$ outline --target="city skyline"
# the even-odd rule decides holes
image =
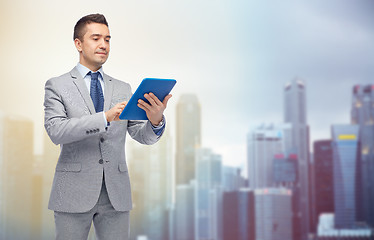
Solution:
[[[44,83],[48,79],[70,70],[79,59],[72,41],[72,29],[77,19],[90,12],[102,12],[108,19],[112,37],[112,50],[108,61],[104,66],[104,71],[110,75],[129,82],[134,90],[144,77],[169,77],[177,79],[178,83],[173,91],[174,95],[166,112],[168,126],[172,129],[171,136],[175,138],[175,113],[173,109],[181,93],[196,93],[202,105],[203,115],[202,144],[222,155],[224,163],[241,167],[245,161],[245,136],[240,133],[269,119],[276,123],[282,122],[282,89],[285,83],[298,76],[305,80],[308,88],[307,97],[311,140],[329,138],[329,122],[342,123],[351,118],[344,108],[350,102],[349,89],[353,84],[368,84],[374,72],[374,38],[372,9],[374,4],[370,1],[362,0],[357,2],[323,1],[304,2],[288,0],[277,3],[266,1],[218,1],[213,4],[208,1],[192,1],[177,3],[167,0],[160,2],[132,2],[114,1],[102,7],[99,1],[92,1],[92,5],[86,5],[82,2],[67,1],[59,3],[52,3],[39,0],[31,2],[14,2],[6,0],[0,3],[2,33],[12,36],[12,41],[7,41],[7,37],[0,38],[0,44],[4,57],[0,61],[3,68],[1,81],[5,87],[0,90],[0,110],[33,119],[35,136],[34,154],[41,154],[42,148]],[[62,21],[57,17],[61,11],[70,11],[69,17]],[[235,123],[217,132],[222,122]],[[31,45],[25,34],[35,36]],[[44,71],[35,71],[43,65]],[[326,111],[322,106],[335,111]]]
[[[365,222],[374,228],[374,208],[370,203],[374,198],[374,178],[371,173],[374,169],[374,151],[371,147],[374,140],[374,43],[374,4],[371,0],[345,1],[340,0],[303,2],[292,0],[278,2],[249,0],[189,1],[176,2],[171,0],[127,2],[116,0],[104,5],[99,0],[92,0],[89,4],[70,0],[55,3],[38,0],[32,2],[4,0],[0,2],[0,27],[3,36],[0,40],[2,75],[0,94],[0,209],[0,238],[17,229],[16,218],[25,223],[33,219],[31,225],[16,233],[20,236],[29,233],[46,240],[54,235],[53,212],[46,208],[60,147],[51,143],[43,126],[43,111],[44,83],[50,78],[71,70],[79,60],[72,41],[73,26],[79,18],[90,13],[102,12],[107,18],[111,35],[111,52],[108,62],[103,66],[104,72],[131,85],[133,93],[143,77],[174,78],[177,82],[166,110],[166,131],[160,142],[153,147],[142,147],[131,139],[125,144],[134,203],[131,222],[131,240],[186,240],[197,239],[232,240],[230,236],[239,236],[244,240],[261,232],[283,233],[289,237],[291,229],[295,240],[305,240],[325,227],[321,235],[346,231],[353,226],[358,226],[357,232],[373,235],[374,231],[366,229]],[[338,156],[349,149],[351,156],[357,151],[356,159]],[[325,205],[321,203],[321,198],[330,196],[333,200]],[[70,16],[62,19],[58,17],[64,10]],[[268,219],[259,217],[262,210],[267,213]],[[11,220],[8,208],[16,212]],[[95,240],[93,227],[89,239]],[[351,205],[345,206],[343,201],[349,201]],[[349,185],[343,183],[347,179],[351,180]],[[31,195],[31,201],[22,202]],[[222,224],[233,225],[223,229]],[[330,173],[330,178],[322,178]]]
[[[221,190],[237,182],[230,191],[235,192],[245,188],[248,184],[238,178],[241,169],[232,168],[225,180],[223,169],[231,169],[221,163],[221,156],[205,146],[196,145],[194,149],[195,173],[188,184],[177,184],[176,179],[173,175],[177,173],[175,166],[178,157],[172,153],[171,148],[176,139],[171,139],[168,131],[159,145],[153,146],[139,146],[133,141],[128,144],[128,151],[129,169],[133,184],[134,207],[132,221],[134,227],[132,239],[136,240],[136,236],[160,236],[153,239],[163,239],[170,236],[178,236],[178,232],[172,233],[170,229],[190,234],[195,233],[195,238],[199,239],[197,233],[208,234],[219,240],[226,234],[215,230],[222,222],[213,220],[219,218],[222,201],[219,197],[225,193]],[[58,153],[58,148],[52,144],[45,133],[46,152],[41,156],[37,155],[32,156],[32,141],[33,129],[31,120],[19,121],[17,118],[1,113],[3,130],[2,151],[4,155],[0,162],[6,178],[13,176],[16,185],[20,185],[20,166],[16,167],[9,165],[11,157],[15,158],[18,156],[15,150],[17,140],[26,132],[28,137],[22,141],[22,145],[27,147],[27,153],[34,161],[29,161],[26,155],[23,159],[33,171],[24,177],[32,179],[32,201],[29,205],[25,205],[25,210],[30,209],[30,216],[36,217],[37,221],[26,229],[24,234],[29,233],[47,238],[53,234],[52,213],[45,208],[48,196],[53,170],[55,166],[53,159],[57,159]],[[286,124],[265,126],[247,134],[258,140],[270,140],[263,146],[256,146],[262,148],[271,147],[270,154],[260,161],[278,161],[284,159],[300,161],[292,144],[292,123],[284,123]],[[274,187],[287,190],[289,195],[297,194],[297,185],[284,182],[284,176],[278,176],[280,182],[276,183],[275,179],[247,188],[249,190],[265,188],[265,192]],[[355,127],[355,133],[333,133],[337,126],[345,126],[332,123],[331,128],[333,134],[332,139],[359,139],[358,133],[359,125],[345,125]],[[269,162],[265,166],[264,170],[257,169],[267,174],[273,174],[275,170],[280,171],[284,165],[290,171],[300,171],[283,161],[275,167]],[[360,208],[355,215],[349,215],[350,224],[341,226],[346,229],[360,217]],[[335,206],[341,206],[335,209],[335,214],[340,214],[337,209],[344,209],[344,202],[339,201],[343,197],[335,197]],[[274,228],[285,232],[285,226],[291,225],[291,220],[283,225],[276,224]],[[262,224],[262,220],[255,220],[256,229],[270,228]],[[366,89],[374,85],[364,86],[355,85],[351,88],[353,93],[360,88]],[[274,219],[281,218],[281,211],[276,210],[276,212],[272,212]],[[357,160],[347,158],[350,162],[350,167],[344,171],[351,170]],[[6,200],[1,203],[4,211],[12,201]],[[335,177],[335,186],[345,186],[340,181],[340,177]],[[17,192],[8,192],[9,199],[16,199]],[[10,142],[7,138],[11,131],[17,132]],[[4,228],[8,223],[8,230],[14,227],[12,222],[5,222]],[[172,185],[176,186],[175,199],[173,200]],[[353,97],[352,106],[357,107],[357,99]],[[348,179],[356,178],[351,172],[347,173]],[[7,190],[3,187],[1,197],[6,196]],[[184,107],[183,111],[194,109],[194,106]],[[175,218],[177,224],[173,225],[168,222]],[[181,131],[182,136],[192,126],[187,126],[188,129]],[[199,228],[198,221],[206,227]],[[37,208],[31,212],[31,204]],[[94,240],[92,228],[90,237]],[[21,123],[22,129],[16,126]],[[17,208],[19,202],[12,207]],[[351,182],[350,189],[355,185]],[[289,210],[286,216],[291,216]],[[257,209],[256,203],[252,208]],[[372,102],[368,106],[372,109]],[[259,211],[263,208],[258,205]],[[194,138],[191,134],[186,136]],[[360,230],[368,232],[365,228]],[[24,217],[21,215],[15,219]],[[44,228],[38,228],[42,224]],[[187,154],[192,155],[187,150]],[[360,190],[356,193],[360,195]],[[352,199],[352,194],[348,197]],[[288,230],[285,234],[290,234]],[[244,234],[253,234],[249,232]]]

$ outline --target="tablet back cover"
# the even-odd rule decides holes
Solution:
[[[137,106],[138,100],[141,99],[149,104],[148,100],[144,96],[145,93],[149,93],[151,92],[156,95],[161,102],[162,102],[164,98],[168,95],[176,83],[176,80],[172,79],[145,78],[141,83],[133,95],[120,115],[121,120],[127,119],[125,120],[148,120],[147,116],[145,111]]]

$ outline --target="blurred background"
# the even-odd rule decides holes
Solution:
[[[44,84],[50,78],[69,71],[78,63],[78,54],[73,44],[73,28],[78,19],[90,13],[101,13],[106,16],[112,36],[110,57],[103,69],[107,74],[130,83],[134,91],[144,77],[173,78],[178,81],[166,111],[167,129],[160,142],[152,146],[142,146],[129,138],[126,147],[134,204],[131,214],[131,240],[219,240],[270,239],[279,240],[340,239],[373,239],[374,215],[374,20],[374,2],[367,0],[295,1],[208,0],[92,1],[0,0],[0,70],[0,240],[35,239],[54,239],[54,212],[46,209],[59,150],[46,135],[43,125]],[[92,228],[88,239],[96,239]]]

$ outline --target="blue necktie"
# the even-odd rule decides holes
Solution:
[[[91,78],[90,95],[92,99],[96,112],[101,112],[103,111],[104,101],[103,91],[102,90],[101,85],[98,79],[99,73],[99,72],[94,73],[90,72]]]

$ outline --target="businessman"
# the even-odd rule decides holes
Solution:
[[[148,121],[140,121],[120,120],[119,116],[132,94],[129,84],[118,80],[104,73],[102,66],[107,60],[110,49],[110,35],[107,21],[102,14],[93,14],[82,17],[74,27],[74,43],[79,55],[79,63],[69,72],[46,82],[44,103],[45,113],[45,128],[53,143],[60,144],[61,150],[55,172],[48,208],[54,211],[56,234],[56,240],[86,240],[93,221],[97,240],[124,240],[129,238],[129,212],[132,208],[130,181],[126,162],[125,149],[126,131],[134,139],[143,144],[154,144],[159,140],[165,129],[165,119],[163,114],[171,95],[166,96],[162,103],[152,92],[144,96],[150,103],[139,100],[137,105],[147,113]]]

